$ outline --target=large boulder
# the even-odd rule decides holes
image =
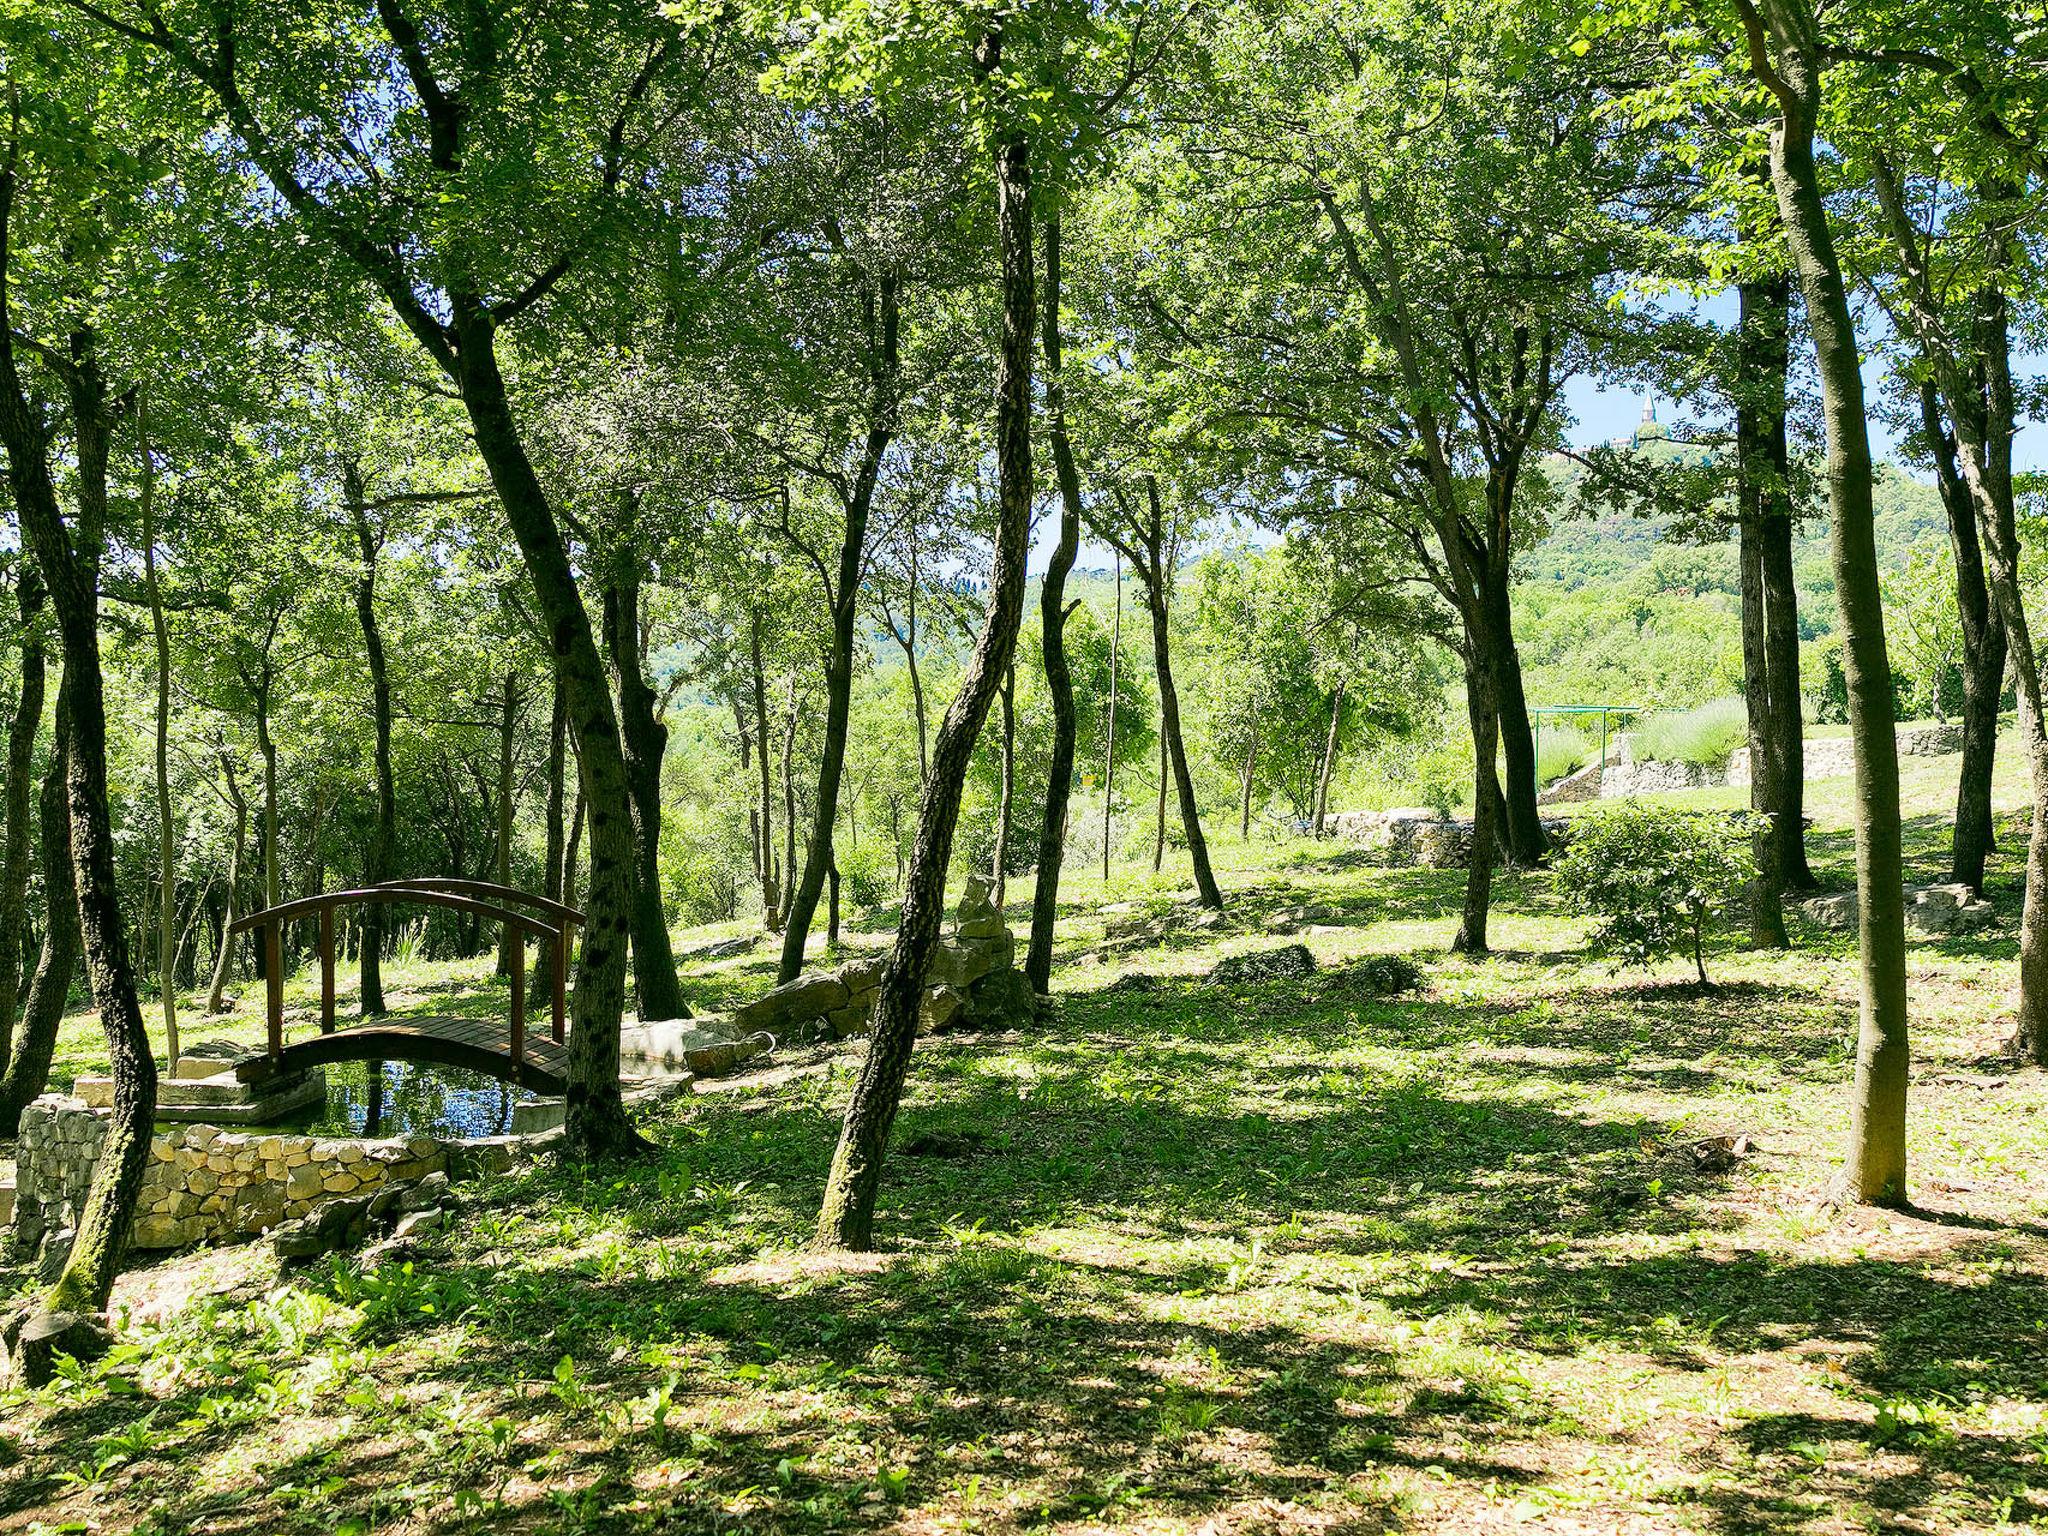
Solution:
[[[804,1032],[801,1027],[812,1024],[849,1002],[849,989],[837,975],[820,972],[805,972],[736,1010],[732,1018],[745,1034],[764,1029],[778,1038],[788,1038]]]

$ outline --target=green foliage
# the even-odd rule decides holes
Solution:
[[[1566,776],[1595,757],[1600,749],[1598,740],[1569,725],[1554,724],[1547,718],[1541,722],[1537,744],[1538,783],[1547,784]]]
[[[1707,980],[1703,957],[1704,938],[1724,906],[1743,890],[1750,877],[1750,815],[1628,804],[1574,818],[1567,850],[1554,867],[1554,885],[1570,909],[1599,919],[1589,938],[1594,948],[1624,963],[1644,966],[1673,953],[1690,950],[1703,985]]]
[[[1732,753],[1747,742],[1747,708],[1741,697],[1728,697],[1709,701],[1690,710],[1658,713],[1644,717],[1629,733],[1633,750],[1639,759],[1683,762],[1709,768],[1724,767]]]

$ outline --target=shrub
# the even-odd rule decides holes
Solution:
[[[834,846],[847,899],[855,909],[866,910],[883,905],[895,895],[896,863],[894,852],[872,835],[859,843],[843,847]]]
[[[1424,980],[1422,970],[1412,959],[1401,955],[1382,954],[1367,957],[1353,968],[1352,975],[1358,988],[1374,996],[1392,996],[1421,990]]]
[[[1637,758],[1691,763],[1706,768],[1723,768],[1734,751],[1747,743],[1747,717],[1745,703],[1739,696],[1711,700],[1690,710],[1648,716],[1631,734],[1632,747]]]
[[[1703,934],[1752,877],[1749,816],[1631,804],[1574,819],[1568,850],[1555,866],[1555,887],[1572,910],[1600,918],[1590,937],[1593,949],[1640,966],[1689,948],[1702,986],[1710,986],[1703,962]]]
[[[1566,776],[1593,758],[1597,750],[1597,743],[1573,727],[1543,723],[1538,732],[1537,757],[1537,774],[1539,784],[1547,785]]]

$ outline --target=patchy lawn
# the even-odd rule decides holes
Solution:
[[[658,1157],[589,1177],[545,1167],[468,1188],[462,1222],[417,1244],[411,1263],[281,1273],[260,1248],[189,1254],[124,1278],[125,1346],[41,1394],[0,1400],[0,1530],[309,1531],[1713,1531],[1992,1530],[2048,1521],[2048,1076],[2001,1063],[2014,961],[2010,937],[1914,946],[1913,1212],[1836,1212],[1823,1205],[1845,1130],[1856,990],[1846,937],[1807,931],[1792,955],[1715,954],[1716,992],[1589,964],[1540,876],[1502,881],[1496,957],[1472,965],[1444,955],[1459,892],[1454,874],[1373,869],[1337,848],[1230,849],[1233,924],[1201,932],[1146,873],[1077,882],[1058,1010],[1037,1032],[924,1042],[886,1180],[878,1256],[824,1261],[803,1252],[854,1059],[721,1085],[657,1120]],[[1220,955],[1299,940],[1322,962],[1316,979],[1226,991],[1197,979]],[[1347,968],[1371,952],[1414,953],[1430,980],[1422,997],[1375,999]],[[704,1002],[758,985],[766,950],[697,978]],[[1841,874],[1847,839],[1823,820],[1815,841],[1825,873]],[[1325,909],[1288,941],[1264,930],[1303,904]],[[1916,862],[1933,866],[1932,812],[1916,822]],[[1107,989],[1131,971],[1159,978],[1151,990]]]

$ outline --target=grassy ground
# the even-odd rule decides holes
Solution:
[[[803,1252],[854,1058],[762,1074],[679,1104],[654,1126],[659,1156],[589,1177],[546,1166],[468,1189],[465,1219],[400,1263],[284,1275],[256,1248],[189,1255],[124,1278],[125,1348],[40,1395],[0,1400],[0,1530],[417,1531],[1964,1531],[2048,1523],[2048,1077],[2000,1063],[2014,963],[2009,937],[1914,946],[1913,1211],[1835,1212],[1821,1203],[1842,1146],[1853,1049],[1855,979],[1845,936],[1803,930],[1792,955],[1714,954],[1715,994],[1590,963],[1541,876],[1503,882],[1493,959],[1446,957],[1460,883],[1453,874],[1375,869],[1335,847],[1230,849],[1231,927],[1190,928],[1170,872],[1076,882],[1057,1012],[1038,1031],[924,1042],[887,1173],[878,1256],[826,1261]],[[1271,946],[1274,914],[1307,902],[1332,908],[1299,936],[1322,965],[1316,979],[1224,992],[1196,979],[1222,954]],[[1915,866],[1934,874],[1945,763],[1907,760]],[[1413,953],[1430,979],[1421,998],[1375,1000],[1347,969],[1373,952]],[[1812,786],[1822,873],[1846,879],[1845,786]],[[766,952],[691,973],[704,1004],[759,986]]]

